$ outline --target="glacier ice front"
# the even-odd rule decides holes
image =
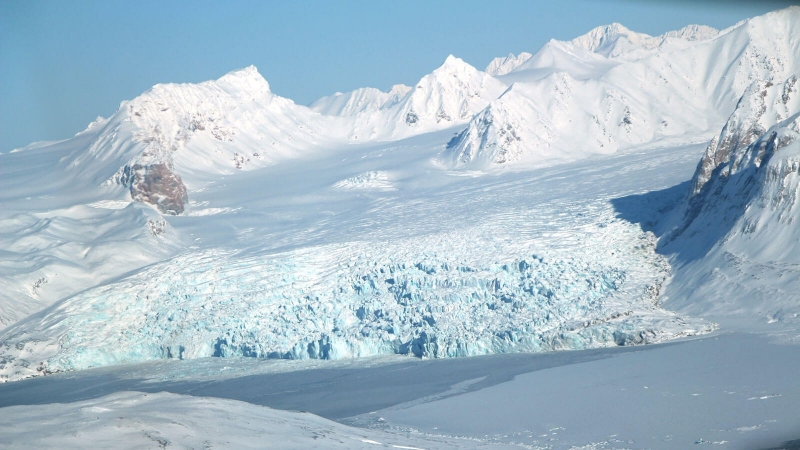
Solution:
[[[468,230],[463,237],[435,234],[398,242],[351,242],[308,247],[280,253],[250,255],[218,250],[184,254],[119,281],[85,291],[1,333],[0,374],[7,379],[52,372],[156,359],[243,356],[266,358],[311,358],[336,359],[400,353],[423,357],[451,357],[522,351],[533,352],[652,342],[711,329],[704,321],[691,322],[657,307],[658,289],[670,271],[667,262],[653,251],[656,238],[621,220],[595,226],[578,245],[582,252],[533,251],[530,247],[506,240],[484,241],[480,230]]]

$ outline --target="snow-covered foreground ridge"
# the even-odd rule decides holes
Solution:
[[[788,267],[796,263],[793,221],[796,199],[797,75],[800,71],[800,6],[748,20],[721,32],[696,25],[655,38],[635,33],[615,23],[569,42],[550,41],[538,53],[494,61],[487,74],[452,56],[412,87],[397,85],[388,94],[368,88],[324,98],[306,108],[274,94],[253,66],[202,84],[158,85],[66,142],[37,144],[0,156],[4,173],[0,188],[0,244],[5,255],[0,270],[0,329],[0,380],[12,380],[54,372],[153,359],[240,356],[292,358],[347,358],[396,353],[437,358],[520,351],[546,351],[644,343],[707,332],[717,326],[699,317],[716,308],[707,273],[723,258],[763,265],[776,255]],[[673,255],[683,292],[673,286],[669,261],[656,252],[656,236],[616,216],[610,201],[625,195],[673,186],[687,179],[700,155],[690,143],[707,142],[714,134],[684,200],[658,227],[661,248]],[[796,309],[792,296],[776,310],[766,305],[756,313],[788,318]],[[745,316],[755,311],[745,303],[736,303],[736,313]],[[737,296],[749,292],[746,282],[733,282]],[[795,285],[783,278],[782,292],[791,293]]]
[[[475,440],[424,436],[360,429],[343,425],[309,413],[282,411],[239,401],[161,393],[120,392],[97,399],[67,404],[4,408],[4,414],[0,421],[0,445],[10,448],[69,449],[102,448],[130,449],[179,447],[184,448],[293,449],[323,448],[328,449],[366,449],[383,448],[406,449],[455,449],[474,448]],[[482,448],[510,448],[510,446],[484,444]],[[41,427],[42,422],[46,422],[49,426]]]

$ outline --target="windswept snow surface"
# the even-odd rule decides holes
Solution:
[[[377,430],[414,432],[437,437],[454,436],[469,437],[528,448],[573,450],[636,449],[669,450],[699,448],[742,450],[786,450],[795,448],[800,432],[798,409],[800,389],[796,381],[800,363],[798,346],[777,344],[762,336],[723,334],[717,336],[656,346],[597,359],[520,374],[510,381],[474,390],[466,382],[439,396],[404,403],[347,419],[342,422]]]

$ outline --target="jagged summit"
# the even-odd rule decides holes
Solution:
[[[442,65],[442,66],[466,64],[463,60],[457,57],[452,54],[449,54],[445,59]]]
[[[158,83],[135,99],[123,103],[137,102],[146,99],[152,101],[164,103],[169,102],[176,103],[180,102],[180,98],[192,90],[197,91],[196,87],[205,88],[205,94],[212,94],[216,90],[221,89],[228,95],[242,96],[246,97],[261,96],[271,93],[269,84],[265,78],[260,74],[255,66],[251,66],[231,71],[216,79],[198,83]]]
[[[532,54],[525,52],[521,52],[518,56],[511,53],[505,57],[499,57],[492,60],[484,71],[493,76],[497,76],[504,75],[514,70],[532,57]]]
[[[435,73],[443,71],[447,72],[451,71],[468,70],[478,70],[473,67],[462,59],[450,54],[445,59],[441,66],[434,70],[434,74]]]
[[[399,97],[405,96],[412,88],[409,86],[402,84],[394,84],[388,93],[391,95],[395,95]]]
[[[461,59],[452,55],[449,55],[442,64],[429,74],[424,76],[417,86],[419,86],[422,81],[428,79],[439,78],[443,76],[465,76],[471,76],[484,73]]]
[[[63,162],[80,180],[94,185],[119,186],[128,189],[132,199],[154,205],[164,214],[181,214],[188,199],[187,189],[181,173],[227,173],[233,170],[256,168],[312,148],[321,139],[341,139],[335,119],[323,117],[304,107],[270,92],[268,83],[253,65],[226,74],[218,79],[195,84],[158,84],[132,100],[123,102],[111,118],[91,124],[81,135],[92,140],[87,148],[77,147]]]
[[[719,35],[720,31],[714,28],[709,26],[692,24],[682,28],[680,30],[670,31],[661,36],[664,38],[677,38],[689,41],[699,41],[712,39]]]
[[[573,45],[593,52],[602,54],[608,57],[615,51],[615,47],[619,44],[621,39],[626,40],[628,45],[636,45],[652,37],[646,34],[633,32],[619,23],[612,23],[612,24],[596,27],[584,35],[570,41]]]
[[[473,79],[486,77],[490,76],[461,59],[450,54],[442,64],[430,73],[426,75],[417,83],[416,88],[419,89],[423,86],[428,87],[433,83],[439,83],[442,87],[454,84],[448,80],[453,77],[457,80],[455,84],[462,83],[470,83]]]
[[[505,84],[450,54],[442,65],[429,74],[423,77],[396,107],[395,115],[401,122],[391,135],[397,137],[425,131],[431,131],[466,122],[476,113],[487,106],[490,101],[498,97],[506,88]]]
[[[689,25],[679,30],[670,31],[660,36],[651,36],[644,33],[635,32],[618,23],[597,27],[588,33],[568,42],[573,45],[601,55],[607,58],[632,57],[640,58],[649,55],[649,51],[665,45],[672,45],[679,49],[689,43],[714,39],[720,32],[712,27],[696,25]]]

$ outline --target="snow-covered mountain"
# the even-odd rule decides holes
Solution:
[[[457,165],[489,166],[517,161],[542,164],[582,158],[592,154],[609,153],[647,142],[656,142],[677,136],[710,135],[719,129],[748,85],[754,80],[784,79],[800,70],[798,39],[800,19],[800,8],[791,8],[746,21],[720,33],[710,28],[693,26],[655,38],[632,32],[617,24],[599,28],[569,43],[552,41],[514,71],[500,78],[513,84],[505,93],[472,119],[467,128],[448,144],[448,157]]]
[[[74,137],[61,142],[36,144],[2,155],[2,210],[0,233],[5,264],[0,273],[0,327],[10,324],[62,298],[173,254],[181,247],[181,238],[161,215],[207,213],[209,209],[190,205],[192,194],[223,175],[265,167],[280,161],[298,157],[322,146],[346,139],[339,124],[343,119],[324,116],[271,93],[268,84],[253,66],[205,83],[158,85],[131,101],[124,101],[112,117],[99,118]],[[142,207],[142,203],[156,208]]]
[[[441,66],[421,79],[411,89],[399,84],[387,93],[369,88],[361,89],[345,94],[338,94],[320,99],[311,104],[311,108],[324,114],[352,117],[351,139],[355,141],[394,140],[447,128],[466,123],[476,113],[484,108],[505,90],[506,85],[486,73],[479,71],[459,58],[449,55]]]
[[[218,80],[197,84],[175,84],[157,85],[137,98],[123,103],[115,114],[108,119],[98,118],[83,134],[88,143],[76,137],[66,155],[61,158],[66,174],[86,185],[119,185],[129,189],[131,199],[154,205],[164,214],[181,214],[188,199],[182,174],[224,174],[233,170],[259,168],[284,158],[295,156],[324,142],[344,138],[337,132],[340,120],[323,116],[271,93],[268,84],[254,66],[228,73]]]

